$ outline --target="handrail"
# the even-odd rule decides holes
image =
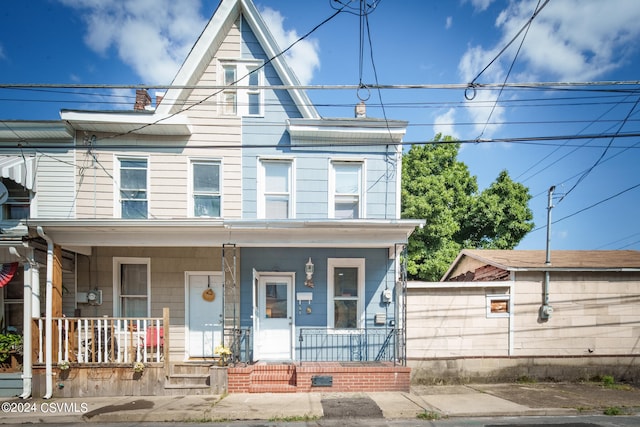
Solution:
[[[168,316],[164,317],[54,317],[51,321],[57,325],[57,336],[52,338],[57,340],[57,352],[53,356],[53,363],[69,362],[81,364],[122,363],[141,362],[145,363],[162,362],[167,350],[164,345],[166,336],[168,342],[168,330],[164,330],[168,323]],[[46,318],[38,318],[38,348],[37,359],[38,363],[44,363],[43,355],[46,351],[42,347],[44,333],[43,326]]]

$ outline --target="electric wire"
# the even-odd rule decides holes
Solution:
[[[509,78],[514,67],[520,52],[524,43],[534,17],[535,16],[540,4],[540,0],[538,0],[538,4],[537,4],[531,19],[530,19],[518,48],[512,60],[504,79],[503,83],[506,84]],[[478,139],[482,139],[488,126],[488,122],[489,122],[495,110],[499,100],[500,99],[504,89],[504,86],[500,86],[496,99],[492,106],[488,116],[485,124],[478,138]]]

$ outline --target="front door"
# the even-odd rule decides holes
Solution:
[[[222,343],[222,314],[223,294],[222,277],[221,273],[197,273],[187,273],[188,320],[186,342],[187,357],[193,357],[197,358],[214,356],[214,348]]]
[[[255,293],[257,291],[254,319],[254,325],[256,332],[256,339],[253,357],[257,360],[292,360],[294,311],[293,306],[293,275],[281,274],[262,274],[258,275],[257,282],[257,289],[253,288]]]

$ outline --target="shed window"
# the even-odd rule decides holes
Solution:
[[[508,317],[511,311],[510,295],[506,294],[501,295],[487,295],[486,302],[487,300],[487,317]]]

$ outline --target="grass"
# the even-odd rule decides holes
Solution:
[[[315,415],[304,414],[306,415],[298,416],[292,416],[274,417],[269,419],[268,421],[271,422],[302,422],[315,421],[319,419],[319,417]]]
[[[604,415],[614,416],[623,414],[623,410],[621,408],[617,407],[613,406],[615,407],[610,407],[606,408],[603,412]]]
[[[417,418],[423,420],[438,420],[440,419],[440,415],[436,412],[432,411],[425,411],[417,415]]]

